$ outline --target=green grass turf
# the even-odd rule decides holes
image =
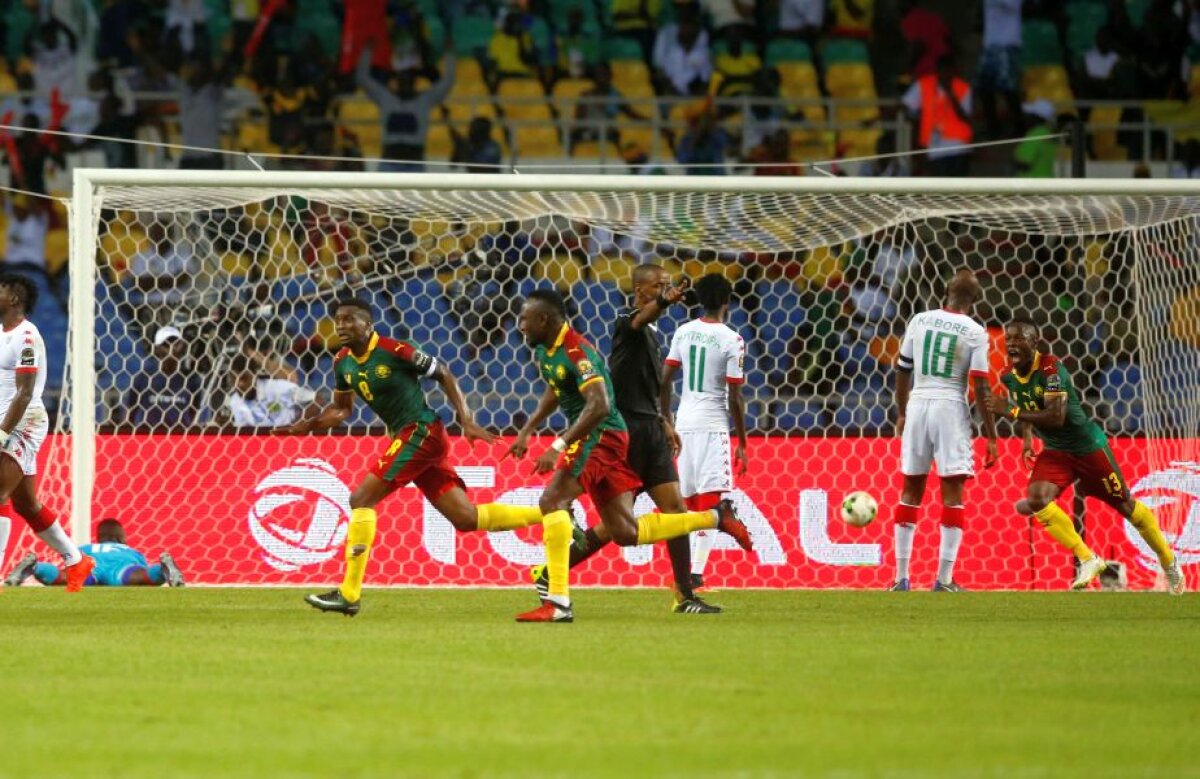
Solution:
[[[516,625],[511,617],[533,604],[531,593],[514,591],[368,591],[358,618],[319,614],[301,603],[301,589],[90,590],[72,597],[62,591],[28,587],[0,593],[0,776],[522,776],[944,776],[949,777],[1200,776],[1200,597],[1145,594],[912,594],[817,592],[724,592],[712,598],[729,609],[717,617],[672,615],[661,591],[577,591],[575,625]]]

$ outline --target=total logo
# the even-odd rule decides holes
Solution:
[[[255,500],[247,517],[250,533],[262,549],[265,562],[276,570],[288,572],[327,561],[342,551],[350,512],[349,500],[350,490],[338,477],[333,467],[323,460],[303,458],[266,476],[254,489]]]
[[[1163,526],[1164,535],[1175,551],[1181,565],[1200,563],[1200,464],[1192,462],[1171,462],[1169,468],[1149,474],[1131,486],[1131,494],[1155,512]],[[1147,570],[1156,571],[1160,568],[1155,556],[1130,523],[1123,523],[1128,540],[1138,550],[1138,562]],[[1177,534],[1169,529],[1180,528]]]

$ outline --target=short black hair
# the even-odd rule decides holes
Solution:
[[[334,314],[339,308],[346,307],[356,308],[367,314],[368,318],[374,321],[374,313],[371,304],[362,298],[356,297],[344,297],[338,299],[335,303],[332,310]]]
[[[732,284],[723,274],[711,273],[704,276],[696,283],[695,288],[700,304],[707,312],[715,312],[731,302],[733,288]]]
[[[529,293],[526,299],[528,301],[537,301],[545,305],[550,308],[561,317],[566,318],[566,308],[563,296],[555,290],[551,289],[537,289]]]
[[[29,314],[35,309],[39,294],[36,285],[27,277],[18,273],[5,272],[0,274],[0,286],[9,286],[16,292],[16,296],[23,308],[24,313]]]
[[[106,539],[113,538],[120,538],[123,533],[123,527],[117,519],[111,518],[106,518],[99,522],[96,529],[96,535],[98,542],[102,542]]]

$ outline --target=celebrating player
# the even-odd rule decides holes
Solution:
[[[1066,512],[1055,502],[1058,495],[1074,483],[1081,494],[1099,498],[1129,520],[1157,556],[1172,594],[1182,594],[1185,588],[1184,575],[1150,508],[1132,497],[1101,427],[1086,417],[1068,372],[1056,356],[1039,352],[1040,337],[1036,325],[1029,319],[1015,318],[1005,327],[1007,350],[1013,369],[1002,378],[1009,396],[989,395],[988,403],[993,413],[1006,415],[1021,427],[1024,440],[1022,457],[1031,472],[1026,499],[1018,503],[1018,512],[1034,515],[1049,535],[1074,554],[1081,563],[1071,589],[1083,589],[1107,568],[1106,563],[1086,546]],[[1044,440],[1042,453],[1034,453],[1033,434]]]
[[[628,464],[660,511],[678,515],[688,511],[680,492],[678,473],[673,459],[678,450],[678,436],[669,420],[660,413],[659,398],[662,375],[662,351],[655,322],[673,304],[681,299],[690,284],[686,280],[678,286],[671,286],[668,272],[659,265],[643,264],[633,270],[634,306],[621,313],[614,327],[610,363],[615,405],[628,428]],[[721,609],[696,596],[690,584],[691,556],[688,536],[679,536],[666,541],[675,583],[675,613],[719,613]],[[604,525],[599,524],[589,529],[570,549],[570,567],[574,568],[611,541]],[[548,578],[545,565],[538,565],[532,571],[539,595],[544,599],[548,596]],[[539,426],[543,419],[532,419],[529,430]]]
[[[59,553],[65,565],[66,591],[79,592],[95,565],[95,561],[81,552],[63,531],[54,512],[39,502],[36,491],[36,469],[38,452],[48,432],[48,417],[42,399],[46,376],[46,354],[43,340],[37,327],[24,316],[35,307],[38,291],[32,282],[19,274],[0,273],[0,321],[4,329],[0,336],[0,456],[0,494],[0,504],[11,498],[15,510],[41,539]]]
[[[673,336],[665,366],[660,397],[660,407],[666,419],[671,420],[671,394],[676,373],[682,371],[683,387],[676,425],[681,444],[679,463],[681,490],[689,510],[698,511],[714,508],[721,499],[721,495],[734,489],[729,424],[731,416],[738,441],[735,455],[739,477],[747,471],[748,463],[744,403],[741,393],[744,376],[745,343],[743,339],[725,323],[732,295],[732,284],[721,274],[708,274],[695,285],[704,315],[679,327]],[[695,587],[703,586],[703,573],[716,536],[711,531],[701,530],[695,533],[695,553],[691,569],[691,585]]]
[[[546,418],[557,406],[562,406],[571,424],[535,462],[534,473],[554,473],[539,502],[544,518],[549,587],[546,600],[537,609],[516,617],[521,622],[569,622],[574,619],[569,594],[570,503],[585,491],[589,494],[611,539],[620,546],[645,544],[680,536],[693,530],[716,527],[734,537],[743,549],[751,550],[751,542],[730,501],[722,501],[714,511],[634,515],[632,508],[633,491],[642,486],[628,464],[628,440],[626,424],[615,406],[611,379],[598,354],[582,336],[568,326],[562,296],[551,290],[536,290],[524,301],[517,326],[534,349],[540,372],[548,387],[531,422]],[[533,425],[526,424],[508,452],[519,458],[525,455]]]
[[[901,468],[904,477],[902,493],[896,513],[895,536],[896,577],[891,591],[909,591],[909,568],[914,532],[932,461],[937,461],[942,500],[939,568],[933,591],[963,591],[953,579],[953,570],[962,538],[965,510],[963,498],[965,480],[974,475],[971,420],[966,397],[968,378],[972,382],[988,442],[984,468],[992,468],[998,457],[995,422],[988,408],[987,357],[988,338],[985,329],[969,316],[973,306],[982,296],[982,289],[973,272],[959,271],[947,286],[947,307],[919,313],[908,323],[901,346],[896,377],[897,429],[902,439]]]
[[[447,461],[449,442],[440,420],[428,405],[419,381],[423,378],[436,380],[453,408],[467,441],[494,442],[494,436],[475,422],[452,371],[410,343],[383,337],[374,331],[370,305],[356,298],[338,301],[334,315],[335,328],[343,347],[335,358],[336,387],[332,404],[315,417],[302,420],[279,431],[299,434],[336,427],[350,416],[356,394],[386,423],[392,442],[349,498],[352,511],[346,538],[346,572],[340,588],[306,597],[306,602],[320,610],[354,615],[359,613],[362,583],[376,528],[376,505],[398,488],[413,482],[433,505],[458,531],[499,531],[528,526],[543,519],[537,507],[495,504],[474,506],[466,495],[464,483]]]
[[[97,526],[96,534],[97,543],[80,546],[80,551],[96,560],[95,570],[85,579],[84,586],[157,586],[165,584],[171,587],[182,587],[185,583],[182,573],[169,553],[162,553],[158,564],[150,565],[143,554],[127,544],[124,528],[117,519],[103,519]],[[56,565],[39,561],[34,553],[30,553],[18,563],[5,581],[5,586],[18,586],[31,575],[46,587],[66,584],[66,576]]]

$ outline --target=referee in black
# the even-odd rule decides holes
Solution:
[[[664,416],[659,404],[663,364],[662,343],[655,323],[670,306],[681,301],[691,282],[685,278],[678,287],[671,285],[669,273],[658,264],[641,264],[633,270],[633,306],[620,313],[613,329],[611,353],[608,362],[617,407],[627,424],[629,439],[629,465],[642,481],[644,489],[662,513],[679,513],[688,511],[680,491],[679,478],[674,459],[680,448],[680,441],[670,420]],[[665,541],[669,552],[676,589],[675,613],[720,613],[721,608],[699,598],[692,589],[690,579],[691,557],[689,535]]]

